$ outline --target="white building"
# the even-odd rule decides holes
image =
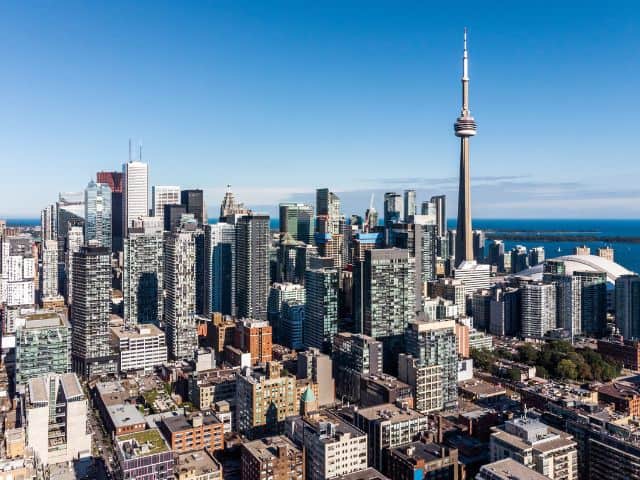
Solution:
[[[119,356],[120,366],[120,370],[124,372],[129,371],[137,371],[142,370],[149,372],[153,371],[154,367],[161,365],[167,361],[167,349],[165,337],[165,333],[156,326],[151,324],[141,324],[129,328],[124,326],[111,328],[112,345]]]
[[[75,459],[91,456],[91,436],[87,428],[87,400],[76,375],[72,373],[66,374],[50,374],[29,380],[25,401],[27,437],[27,446],[33,449],[35,455],[40,463],[47,465],[73,461]]]
[[[143,217],[149,215],[148,200],[148,164],[138,161],[131,161],[123,165],[123,231],[127,232],[133,220],[139,217]]]
[[[42,248],[42,272],[40,280],[40,290],[42,298],[58,297],[58,244],[57,240],[44,240]]]
[[[487,264],[479,264],[475,261],[463,261],[454,271],[454,278],[461,281],[465,288],[465,294],[469,295],[477,290],[490,288],[491,266]]]
[[[181,203],[181,190],[179,186],[160,186],[154,185],[152,188],[152,210],[153,216],[162,219],[164,218],[164,205],[176,205]]]
[[[552,284],[534,283],[521,285],[521,322],[522,336],[526,338],[541,338],[550,330],[556,328],[557,309],[556,306],[556,286]]]

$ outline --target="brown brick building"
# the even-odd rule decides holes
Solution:
[[[194,450],[206,449],[213,451],[224,449],[224,424],[220,422],[217,418],[211,415],[207,415],[197,414],[189,419],[183,415],[174,416],[163,419],[160,428],[171,448],[177,453],[182,453]]]
[[[615,382],[615,381],[598,388],[598,398],[600,403],[613,404],[616,411],[625,412],[632,416],[640,416],[640,392],[638,387],[628,382]]]
[[[252,365],[269,362],[272,360],[272,328],[268,322],[259,320],[249,319],[237,320],[234,336],[234,346],[243,351],[251,354]]]
[[[291,440],[283,436],[273,436],[243,444],[241,458],[243,480],[262,480],[266,478],[273,480],[301,480],[305,479],[303,453]]]

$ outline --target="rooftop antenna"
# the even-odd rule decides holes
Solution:
[[[128,161],[131,162],[132,158],[132,146],[131,137],[129,140],[129,152]]]
[[[142,146],[140,143],[139,148],[139,161],[142,162]]]

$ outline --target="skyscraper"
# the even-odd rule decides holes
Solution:
[[[446,204],[446,196],[444,195],[431,196],[430,202],[435,206],[436,216],[437,234],[441,237],[445,235],[447,231]]]
[[[236,292],[238,313],[238,317],[267,320],[267,302],[269,287],[269,255],[268,251],[270,242],[269,216],[252,213],[241,217],[237,220],[236,229]]]
[[[178,204],[168,204],[163,207],[164,212],[163,217],[164,230],[170,232],[179,227],[182,215],[187,213],[184,205]]]
[[[112,251],[122,251],[123,245],[122,241],[123,239],[123,172],[112,172],[102,171],[96,173],[96,183],[107,184],[111,190],[112,229]]]
[[[208,223],[205,203],[202,189],[192,189],[190,190],[183,190],[181,193],[181,204],[185,206],[187,213],[193,214],[197,221],[199,228]]]
[[[117,372],[117,357],[111,349],[109,325],[111,298],[111,257],[109,248],[88,246],[80,248],[78,252],[73,254],[72,347],[72,362],[74,371],[84,377],[113,373]]]
[[[84,243],[84,236],[83,227],[79,225],[72,225],[68,227],[65,250],[65,263],[64,263],[66,287],[65,292],[67,303],[71,304],[73,300],[73,255],[78,252]]]
[[[404,218],[403,211],[403,200],[400,194],[393,192],[388,192],[384,194],[384,221],[385,225],[394,223],[399,222]]]
[[[288,233],[294,239],[309,244],[313,243],[314,233],[314,218],[313,206],[301,203],[281,203],[279,206],[279,229],[281,233]]]
[[[134,220],[140,217],[144,217],[149,215],[148,199],[148,165],[140,161],[130,161],[123,165],[123,233],[126,237],[129,228]]]
[[[454,126],[455,135],[460,138],[460,168],[456,243],[455,250],[455,265],[458,266],[461,262],[466,260],[470,261],[474,259],[473,253],[471,207],[470,169],[469,162],[469,139],[476,134],[476,123],[469,110],[469,99],[468,86],[469,82],[468,69],[467,34],[465,28],[464,39],[462,89],[462,110]]]
[[[406,222],[411,222],[413,217],[416,213],[416,191],[412,189],[404,190],[404,197],[403,214],[404,212],[403,220]]]
[[[615,284],[615,301],[616,323],[625,339],[640,339],[640,276],[634,274],[632,275],[623,275],[617,278]]]
[[[59,295],[58,284],[58,245],[57,240],[49,239],[47,240],[43,240],[42,247],[42,268],[40,280],[40,287],[41,299],[46,298],[55,297]]]
[[[340,234],[340,223],[344,221],[340,213],[340,199],[335,193],[331,192],[326,188],[316,189],[316,209],[317,219],[316,232],[324,234]]]
[[[122,288],[124,300],[124,318],[126,323],[131,326],[140,323],[161,323],[163,316],[163,233],[156,231],[133,232],[124,241],[124,267]]]
[[[197,348],[197,337],[195,316],[196,310],[196,239],[193,231],[186,231],[180,229],[165,234],[164,269],[164,285],[165,289],[164,310],[164,320],[166,325],[167,345],[170,356],[175,359],[186,359],[193,358],[194,352]]]
[[[206,287],[205,310],[210,314],[214,312],[235,316],[237,311],[236,306],[236,278],[235,274],[236,256],[236,232],[235,225],[224,223],[219,223],[205,226],[205,249],[206,253],[205,262]]]
[[[179,186],[162,186],[154,185],[152,188],[152,215],[161,219],[164,219],[164,205],[176,205],[181,203],[181,191]]]
[[[57,240],[57,208],[56,204],[51,204],[41,211],[41,237],[43,242],[47,240]]]
[[[326,352],[330,351],[334,336],[338,331],[338,295],[339,291],[338,284],[338,270],[325,268],[323,269],[310,269],[305,272],[305,309],[303,331],[303,342],[305,346],[319,348]]]
[[[97,183],[90,181],[85,191],[85,202],[84,206],[85,210],[84,236],[87,244],[91,243],[111,250],[112,246],[112,216],[111,191],[108,185]]]
[[[554,285],[549,284],[545,284],[541,283],[529,283],[521,286],[521,322],[522,336],[526,338],[534,338],[541,339],[550,330],[556,328],[557,311],[556,300],[556,289]]]

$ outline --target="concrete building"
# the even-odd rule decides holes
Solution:
[[[178,455],[175,467],[175,472],[177,480],[223,480],[223,471],[222,466],[216,458],[206,450],[199,450]]]
[[[29,380],[49,373],[62,374],[71,372],[71,327],[65,315],[50,311],[39,311],[19,319],[16,334],[16,363],[15,378],[16,384],[25,384]]]
[[[58,244],[57,240],[44,240],[42,243],[42,261],[40,279],[40,301],[42,302],[60,298],[59,292],[58,251]]]
[[[274,341],[281,344],[286,332],[283,325],[283,306],[286,302],[290,306],[298,304],[304,306],[306,298],[305,289],[303,285],[288,282],[284,283],[274,283],[270,288],[268,302],[268,322],[272,325],[274,332]]]
[[[430,479],[447,480],[458,480],[459,476],[458,457],[457,449],[434,443],[414,442],[384,451],[383,464],[383,472],[392,479],[405,480],[426,480]]]
[[[325,268],[321,269],[308,269],[305,273],[305,309],[303,329],[303,344],[307,347],[319,348],[324,351],[330,351],[334,335],[338,332],[338,307],[339,285],[338,271],[334,269]]]
[[[556,320],[557,316],[556,303],[556,290],[554,285],[539,283],[525,283],[520,288],[521,312],[521,333],[524,338],[542,338],[550,330],[556,328]]]
[[[474,292],[481,289],[489,289],[491,282],[491,272],[490,265],[484,264],[480,264],[474,261],[470,262],[466,261],[459,264],[454,271],[454,279],[459,280],[464,286],[466,295],[470,295]]]
[[[50,374],[29,380],[24,404],[26,421],[27,446],[33,450],[35,456],[43,466],[66,462],[71,462],[76,459],[87,457],[91,455],[91,436],[87,428],[87,401],[77,377],[73,372],[64,374]]]
[[[430,427],[428,417],[412,409],[400,407],[392,404],[382,404],[370,407],[359,409],[353,412],[354,426],[368,435],[368,454],[369,464],[380,470],[382,466],[384,450],[394,448],[414,441]]]
[[[119,363],[120,371],[125,372],[136,371],[153,372],[154,368],[163,364],[167,361],[167,350],[165,333],[156,326],[151,324],[146,325],[138,325],[131,327],[120,326],[116,327],[111,327],[111,336],[113,349],[119,357]]]
[[[382,343],[368,336],[361,334],[354,334],[347,332],[340,332],[334,338],[334,343],[332,355],[334,376],[336,384],[336,395],[340,400],[344,397],[353,402],[358,402],[360,395],[360,379],[364,374],[382,375],[383,355]]]
[[[197,413],[188,418],[183,415],[172,416],[164,418],[160,426],[160,430],[164,435],[172,450],[177,453],[184,453],[189,451],[205,449],[212,452],[224,449],[224,426],[215,415],[204,415],[201,413]]]
[[[72,360],[73,370],[83,377],[90,377],[117,372],[117,358],[111,347],[109,326],[111,303],[111,257],[109,249],[102,247],[82,247],[79,252],[73,254],[73,273],[72,328]]]
[[[373,406],[385,403],[402,404],[406,404],[411,407],[413,406],[413,396],[411,386],[406,383],[393,376],[384,373],[380,375],[369,374],[360,376],[360,397],[359,406],[366,407]]]
[[[492,292],[492,296],[490,304],[490,310],[489,331],[492,335],[503,336],[517,336],[520,332],[520,316],[521,312],[520,299],[520,293],[517,288],[507,287],[495,287]]]
[[[164,205],[177,205],[181,203],[180,188],[179,186],[160,186],[154,185],[152,188],[152,215],[162,220],[164,225]]]
[[[313,206],[302,203],[281,203],[279,206],[279,231],[282,233],[288,233],[293,239],[309,244],[313,243],[314,235],[314,213]]]
[[[318,480],[329,479],[367,469],[367,435],[338,417],[322,410],[302,417],[298,416],[287,419],[286,431],[288,436],[305,452],[305,470],[307,474],[307,480]]]
[[[178,230],[165,234],[164,273],[165,296],[164,303],[164,316],[168,350],[171,358],[178,359],[193,358],[197,345],[197,340],[195,316],[196,310],[196,231]]]
[[[248,214],[238,218],[236,226],[236,300],[238,311],[238,317],[245,318],[252,318],[260,320],[267,320],[267,301],[269,290],[269,260],[268,249],[270,242],[269,215]]]
[[[197,222],[198,227],[201,228],[208,223],[206,208],[203,192],[201,189],[192,189],[190,190],[182,190],[180,195],[182,199],[180,203],[186,207],[186,213],[194,215]]]
[[[114,472],[116,480],[135,479],[169,480],[174,478],[175,459],[173,453],[157,428],[126,434],[115,438],[115,460]]]
[[[270,362],[264,367],[251,369],[247,367],[243,373],[237,377],[236,392],[237,430],[251,439],[261,435],[278,432],[281,428],[286,417],[297,414],[299,409],[296,399],[296,378],[282,373],[282,365],[278,362]]]
[[[299,353],[297,359],[297,379],[308,379],[317,384],[318,384],[318,401],[320,407],[335,403],[335,383],[332,374],[332,360],[330,356],[323,354],[316,348],[311,348],[307,350]]]
[[[549,478],[522,464],[511,458],[505,458],[505,459],[490,463],[482,466],[475,480],[548,480]]]
[[[149,205],[148,197],[149,193],[148,186],[148,165],[140,161],[130,161],[123,165],[123,234],[127,237],[128,229],[137,218],[149,215]]]
[[[272,326],[265,320],[246,319],[236,320],[234,339],[234,346],[242,351],[251,355],[251,365],[262,364],[272,361]]]
[[[511,458],[526,466],[531,468],[553,480],[576,480],[578,476],[578,462],[576,444],[571,435],[551,428],[535,418],[527,418],[526,416],[507,421],[502,427],[494,427],[490,442],[490,453],[492,463],[507,458]]]
[[[112,211],[111,198],[112,192],[108,185],[97,183],[91,181],[85,190],[85,200],[84,204],[85,212],[84,231],[85,241],[89,244],[106,248],[110,251],[112,247]]]
[[[242,444],[241,463],[241,480],[303,480],[305,476],[303,452],[290,440],[283,436],[273,436]]]
[[[444,407],[443,376],[443,367],[439,364],[431,365],[427,365],[410,355],[402,353],[399,357],[398,379],[406,383],[411,386],[414,399],[414,408],[421,413],[428,413],[440,410]]]
[[[108,432],[115,436],[142,431],[146,429],[146,423],[144,418],[138,409],[133,404],[127,403],[119,403],[106,406],[104,420],[105,426]]]
[[[189,378],[189,399],[199,410],[203,410],[213,408],[215,404],[221,401],[226,401],[235,402],[237,377],[240,372],[238,368],[228,368],[224,369],[215,369],[202,372],[197,372]]]

